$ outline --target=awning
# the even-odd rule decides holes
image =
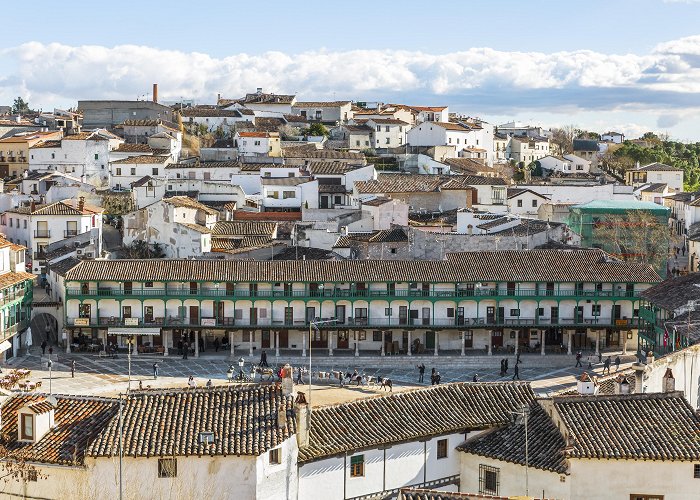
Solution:
[[[0,344],[0,353],[4,352],[8,350],[12,347],[12,344],[8,341],[6,340],[1,343]]]
[[[135,328],[131,329],[127,328],[108,328],[108,335],[161,335],[161,332],[160,328]]]

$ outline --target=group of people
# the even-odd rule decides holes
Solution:
[[[607,356],[604,362],[603,362],[602,357],[602,353],[598,352],[597,356],[598,358],[598,363],[603,363],[603,375],[607,372],[609,376],[612,361],[611,356]],[[583,367],[582,362],[583,353],[579,350],[576,354],[576,363],[575,367]],[[621,360],[619,355],[617,355],[614,362],[616,368],[616,372],[618,371],[620,366]],[[593,369],[592,359],[589,355],[588,362],[588,369]]]
[[[179,340],[177,345],[178,349],[178,354],[182,356],[182,359],[188,359],[188,355],[192,345],[189,341],[186,335]],[[213,345],[216,353],[221,349],[225,349],[228,345],[228,338],[224,336],[220,339],[216,336],[213,342]],[[198,348],[200,352],[205,352],[205,345],[204,340],[200,334],[198,341]],[[195,335],[194,331],[190,331],[189,339]]]
[[[441,380],[441,376],[434,366],[431,371],[431,385],[439,385]],[[416,365],[419,371],[419,376],[418,383],[424,383],[424,376],[426,368],[422,362],[420,365]]]

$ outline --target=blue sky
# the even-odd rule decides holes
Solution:
[[[20,94],[40,107],[72,106],[81,98],[134,98],[150,91],[150,82],[159,82],[163,99],[193,98],[200,102],[212,102],[218,93],[235,97],[258,86],[277,92],[299,92],[299,99],[345,98],[428,104],[449,104],[452,110],[478,115],[495,123],[513,118],[551,126],[571,123],[590,128],[618,128],[632,134],[646,130],[666,131],[680,139],[700,140],[700,82],[700,0],[514,1],[505,0],[419,1],[286,2],[270,1],[262,3],[221,1],[179,2],[34,2],[28,22],[7,22],[13,19],[27,19],[27,6],[14,1],[3,6],[3,46],[0,50],[0,99],[5,102]]]

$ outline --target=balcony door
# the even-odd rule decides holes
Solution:
[[[189,310],[190,324],[199,324],[199,306],[189,306]]]
[[[67,238],[78,235],[78,225],[77,221],[67,221],[66,226],[66,233],[65,237]]]

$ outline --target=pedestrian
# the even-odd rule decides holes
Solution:
[[[183,355],[183,342],[181,338],[178,342],[178,353],[179,355]]]
[[[616,367],[616,373],[619,369],[619,368],[621,361],[619,354],[618,356],[617,355],[614,362]]]
[[[49,358],[51,359],[53,352],[53,347],[49,347]]]
[[[602,361],[602,352],[600,351],[599,350],[597,354],[598,358],[598,363],[601,363]]]
[[[266,352],[265,350],[261,350],[260,361],[260,366],[263,367],[268,367],[267,356]]]
[[[473,382],[479,382],[479,378],[478,374],[475,373],[473,377]]]
[[[436,377],[436,369],[433,367],[431,371],[431,385],[435,385]]]
[[[297,372],[297,378],[296,383],[299,384],[303,384],[302,372],[302,368],[303,367],[299,366]]]
[[[421,365],[417,365],[417,367],[419,371],[419,378],[418,382],[423,384],[424,380],[425,367],[424,363],[419,364]]]
[[[504,373],[507,374],[508,372],[508,361],[507,357],[504,361]]]
[[[75,360],[72,360],[71,363],[71,377],[74,378],[75,374],[75,369],[76,365]]]
[[[514,373],[512,379],[513,380],[517,379],[520,380],[519,373],[519,367],[517,363],[514,367]]]
[[[191,389],[195,389],[196,387],[196,382],[193,377],[194,376],[189,376],[188,383],[188,387]]]
[[[606,357],[603,368],[603,374],[605,374],[606,369],[609,376],[610,372],[610,369],[611,359],[609,355],[608,357]]]
[[[519,351],[516,355],[516,365],[520,363],[521,363],[521,359],[520,358],[521,354]]]
[[[205,345],[203,339],[201,335],[199,335],[199,350],[202,352],[206,351],[205,350]]]
[[[212,383],[211,379],[209,379],[206,384],[206,388],[209,389],[212,387]]]
[[[153,378],[156,379],[157,379],[158,375],[159,366],[157,362],[154,362],[152,366],[153,370]]]
[[[215,352],[218,352],[220,346],[220,342],[217,336],[214,341]]]
[[[500,376],[503,377],[505,373],[505,359],[501,359],[500,362]]]
[[[441,376],[438,370],[435,375],[435,385],[439,385],[440,384]]]
[[[582,352],[580,351],[579,350],[576,354],[576,363],[575,367],[582,367],[581,358],[582,360]]]
[[[47,346],[47,344],[46,340],[43,340],[40,346],[41,346],[42,352],[42,356],[45,355],[45,351]]]
[[[138,386],[138,390],[141,391],[143,390],[143,385],[141,380],[139,380]]]
[[[188,359],[189,344],[186,340],[183,344],[183,358],[181,359]]]

